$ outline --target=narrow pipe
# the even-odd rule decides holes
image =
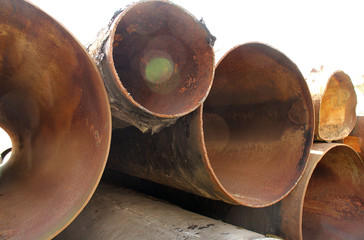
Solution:
[[[362,160],[353,149],[348,146],[342,144],[324,143],[317,143],[312,147],[306,171],[300,181],[291,193],[285,198],[276,204],[265,208],[257,209],[242,207],[231,206],[225,209],[225,216],[220,217],[227,222],[264,234],[274,234],[288,240],[313,240],[317,239],[354,240],[363,239],[364,233],[364,165]]]
[[[213,86],[204,106],[177,121],[175,125],[166,128],[156,134],[143,134],[133,127],[115,130],[113,136],[108,164],[108,168],[170,186],[208,198],[221,200],[230,203],[258,207],[266,206],[278,201],[291,191],[302,174],[305,167],[313,136],[313,111],[311,97],[304,79],[298,69],[288,58],[278,51],[266,45],[258,43],[250,43],[233,48],[218,64]]]
[[[51,239],[75,218],[91,197],[102,174],[107,158],[111,136],[111,115],[106,92],[100,75],[92,60],[79,42],[52,18],[28,2],[20,0],[1,0],[0,8],[0,125],[10,136],[12,143],[10,160],[0,166],[0,239]]]
[[[354,87],[350,78],[347,74],[340,70],[333,72],[328,78],[326,72],[317,72],[309,76],[307,80],[312,96],[315,112],[315,140],[322,140],[328,142],[340,140],[348,136],[355,126],[356,120],[356,111],[357,99]]]
[[[71,225],[58,235],[55,239],[70,240],[88,239],[88,240],[111,239],[154,239],[158,240],[183,239],[239,240],[247,240],[270,239],[259,234],[199,215],[162,201],[127,189],[105,184],[100,184],[97,190],[89,203]]]
[[[198,20],[185,10],[170,2],[162,0],[138,2],[115,14],[108,27],[100,31],[94,43],[87,48],[89,52],[96,62],[102,74],[110,100],[112,114],[114,118],[122,120],[123,124],[118,121],[113,122],[113,126],[120,127],[132,125],[144,132],[150,131],[154,133],[159,131],[163,128],[172,124],[179,118],[195,110],[206,98],[212,83],[214,68],[214,54],[212,48],[215,38],[209,32],[203,23]]]

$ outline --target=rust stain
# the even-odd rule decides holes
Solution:
[[[184,86],[187,88],[191,88],[190,87],[197,82],[196,78],[194,78],[192,74],[189,74],[186,78]]]
[[[138,26],[135,24],[130,25],[127,29],[126,27],[126,31],[130,34],[131,34],[137,31],[136,29],[138,29],[136,27]]]
[[[186,87],[182,87],[179,89],[179,93],[182,94],[188,89]]]
[[[90,131],[93,135],[96,141],[96,146],[100,146],[102,140],[102,136],[100,135],[98,130],[95,130],[95,128],[93,125],[90,127]]]
[[[121,41],[124,39],[122,35],[123,34],[115,34],[114,38],[113,47],[115,47],[119,46]]]
[[[362,152],[360,147],[359,138],[354,136],[349,136],[345,138],[344,137],[343,143],[348,145],[353,148],[356,152],[360,153]]]

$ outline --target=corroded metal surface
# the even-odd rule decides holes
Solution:
[[[323,140],[329,142],[342,139],[348,136],[355,126],[356,120],[356,111],[357,99],[354,87],[349,76],[342,71],[336,71],[328,77],[326,73],[319,72],[311,75],[307,80],[312,96],[315,112],[315,138],[318,140]]]
[[[236,47],[226,54],[218,64],[214,80],[214,84],[209,96],[204,104],[204,130],[206,146],[214,172],[228,191],[237,194],[244,189],[244,193],[249,196],[250,205],[266,205],[278,200],[292,189],[300,177],[305,167],[313,136],[313,109],[309,91],[300,72],[294,63],[278,51],[263,44],[251,43]],[[237,198],[244,198],[244,194]]]
[[[214,54],[212,48],[214,40],[204,25],[183,9],[167,1],[144,1],[135,4],[116,14],[108,27],[100,32],[96,41],[88,47],[88,51],[95,60],[101,71],[109,95],[113,116],[135,126],[144,132],[148,131],[157,132],[161,129],[174,123],[177,118],[187,114],[199,107],[206,97],[211,86],[214,70]]]
[[[108,168],[116,170],[210,198],[222,200],[229,203],[260,207],[269,205],[279,200],[293,188],[304,170],[313,136],[313,111],[311,97],[304,79],[298,69],[288,58],[278,51],[264,44],[250,43],[232,49],[222,60],[217,67],[213,86],[204,106],[177,121],[175,125],[166,128],[156,134],[143,134],[133,127],[114,131],[108,164]]]
[[[348,137],[347,137],[343,139],[343,143],[348,145],[354,149],[360,156],[363,160],[364,158],[364,116],[357,116],[357,119],[356,124],[353,130]]]
[[[43,12],[29,3],[21,0],[1,0],[0,5],[0,125],[11,137],[13,147],[9,161],[0,168],[0,239],[50,239],[71,221],[85,205],[94,191],[103,171],[107,156],[111,137],[111,115],[105,89],[100,74],[85,50],[64,28]]]
[[[225,210],[225,216],[221,218],[230,223],[244,227],[250,230],[256,231],[265,234],[269,233],[291,240],[303,239],[307,240],[324,239],[347,240],[347,239],[356,240],[363,239],[364,233],[364,165],[362,160],[351,147],[341,144],[319,143],[313,145],[310,155],[307,168],[301,180],[289,195],[278,203],[268,207],[259,209],[232,206]]]
[[[70,226],[54,239],[71,240],[85,239],[89,240],[112,239],[128,239],[169,240],[173,239],[178,240],[183,240],[188,239],[193,240],[197,239],[222,240],[249,240],[268,239],[262,235],[240,228],[206,217],[184,210],[178,207],[162,201],[122,188],[104,184],[100,184],[92,199],[86,207]]]

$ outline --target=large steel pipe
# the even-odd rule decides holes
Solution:
[[[116,120],[112,123],[118,127],[132,125],[144,132],[148,131],[157,132],[164,127],[171,125],[180,117],[196,109],[205,99],[211,86],[214,70],[214,54],[212,48],[215,39],[206,28],[203,23],[199,22],[190,14],[178,6],[167,1],[157,1],[141,1],[116,14],[108,26],[100,32],[96,41],[88,47],[89,52],[96,62],[101,71],[110,99],[112,113]]]
[[[313,111],[311,97],[304,79],[298,69],[288,58],[278,51],[264,44],[250,43],[233,49],[218,63],[213,87],[204,107],[178,120],[175,125],[169,127],[154,135],[140,133],[132,127],[114,131],[108,164],[109,168],[213,199],[217,199],[234,204],[239,204],[257,207],[269,205],[281,199],[295,186],[305,167],[313,136]]]
[[[356,240],[363,239],[364,233],[364,166],[363,161],[351,147],[342,144],[322,143],[318,143],[313,146],[310,155],[307,168],[301,180],[289,195],[278,203],[269,207],[259,209],[231,206],[226,212],[226,216],[221,218],[228,222],[264,234],[268,233],[277,235],[285,239],[300,240],[330,239],[341,240]]]
[[[342,139],[348,136],[355,126],[356,120],[356,111],[357,99],[354,87],[350,77],[342,71],[337,71],[329,76],[324,72],[320,72],[313,74],[307,79],[312,96],[315,112],[315,139],[329,142]]]
[[[92,195],[98,183],[104,168],[108,153],[111,135],[111,115],[106,92],[100,75],[92,60],[82,46],[60,25],[53,19],[30,3],[20,0],[0,0],[0,125],[9,135],[12,141],[12,147],[10,159],[0,165],[0,239],[50,239],[65,227],[80,212]]]
[[[71,240],[88,239],[88,240],[111,239],[128,239],[132,240],[139,239],[160,240],[181,239],[238,240],[249,240],[268,239],[262,235],[240,228],[184,210],[183,209],[165,202],[160,201],[127,189],[105,184],[100,184],[97,190],[89,203],[72,224],[54,239]]]

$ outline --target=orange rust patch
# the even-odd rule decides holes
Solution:
[[[343,143],[348,145],[353,148],[356,152],[360,153],[362,152],[360,146],[358,137],[352,136],[347,136],[349,137],[344,138]]]
[[[114,38],[113,47],[115,47],[119,46],[120,42],[123,40],[123,36],[120,34],[115,34]]]
[[[134,25],[131,25],[127,28],[126,29],[129,34],[131,34],[135,32],[136,32],[136,25],[132,24]]]

